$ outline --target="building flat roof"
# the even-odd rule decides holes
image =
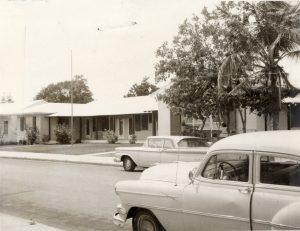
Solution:
[[[95,101],[85,104],[73,104],[73,116],[76,117],[97,116],[114,115],[139,114],[146,113],[158,110],[158,105],[156,99],[152,94],[148,96],[143,96],[123,98],[118,99],[109,101],[107,100],[99,101]],[[16,103],[0,105],[0,115],[46,115],[50,117],[68,117],[72,115],[71,110],[71,103],[50,103],[43,101],[38,101],[33,101],[23,107]]]

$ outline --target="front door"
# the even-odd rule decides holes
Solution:
[[[124,139],[124,119],[119,119],[119,139]]]
[[[185,230],[250,230],[250,207],[251,195],[253,190],[252,181],[252,172],[251,167],[253,162],[249,154],[232,153],[234,152],[212,154],[205,165],[202,172],[198,173],[196,180],[185,189],[183,195],[183,204],[184,224]]]

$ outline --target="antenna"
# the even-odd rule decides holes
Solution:
[[[178,185],[178,181],[177,183],[178,179],[178,175],[179,161],[179,154],[180,156],[179,152],[179,148],[177,154],[177,159],[176,172],[175,181],[175,185],[173,186],[177,186]]]

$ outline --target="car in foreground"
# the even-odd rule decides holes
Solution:
[[[290,230],[300,230],[300,131],[273,131],[269,132],[259,132],[236,135],[221,140],[212,145],[201,163],[186,163],[182,162],[158,165],[147,169],[141,175],[139,180],[118,182],[115,187],[116,194],[120,197],[121,203],[118,207],[113,219],[115,224],[122,225],[132,217],[133,231],[152,230],[161,231],[165,230],[170,231],[229,230],[269,230],[273,229]]]
[[[133,171],[137,166],[142,167],[149,167],[154,165],[158,163],[167,163],[177,161],[200,161],[204,156],[208,149],[208,143],[204,141],[200,138],[189,136],[149,136],[142,147],[120,147],[115,149],[115,162],[123,162],[123,167],[125,171]]]

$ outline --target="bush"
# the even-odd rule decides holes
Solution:
[[[133,135],[130,135],[129,142],[131,144],[135,144],[136,142],[137,136],[135,134],[131,134]]]
[[[28,127],[30,128],[26,128],[27,142],[28,144],[32,145],[37,141],[38,135],[38,130],[36,128]]]
[[[43,135],[42,140],[43,143],[46,143],[50,141],[50,139],[49,135]]]
[[[112,131],[107,131],[106,136],[106,140],[107,138],[108,143],[113,144],[117,142],[118,140],[118,136]]]
[[[56,141],[62,144],[69,144],[71,141],[71,131],[69,127],[64,124],[58,124],[54,130],[56,137]]]

